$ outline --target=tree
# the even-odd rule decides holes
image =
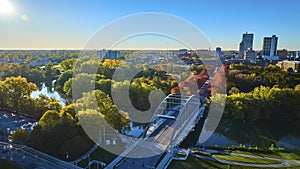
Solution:
[[[150,93],[150,92],[155,88],[145,82],[147,80],[144,78],[137,78],[131,83],[129,93],[130,99],[135,108],[142,111],[148,110],[150,107],[151,106],[148,98]]]
[[[255,88],[252,92],[244,93],[233,94],[227,97],[225,109],[225,114],[236,119],[252,120],[273,119],[284,119],[289,120],[296,119],[300,117],[300,107],[296,100],[300,100],[300,93],[292,89],[286,88],[281,88],[275,87],[271,88],[263,86]]]
[[[296,92],[300,92],[300,84],[299,84],[295,86],[295,90]]]
[[[79,70],[76,72],[79,73],[92,74],[96,74],[99,67],[100,62],[97,60],[90,60],[81,64],[80,65],[80,66],[77,64],[79,66]]]
[[[49,63],[45,65],[44,78],[45,76],[45,83],[47,87],[52,87],[52,81],[55,79],[56,71],[53,66],[55,66],[51,63]]]
[[[95,85],[95,89],[101,90],[103,92],[108,95],[111,95],[111,88],[112,80],[108,79],[101,79],[97,81],[96,81]]]
[[[73,120],[74,118],[77,122],[78,120],[75,110],[75,106],[72,102],[72,104],[70,104],[62,108],[61,112],[67,113],[71,115],[73,118]]]
[[[30,141],[31,146],[39,150],[49,154],[60,158],[65,160],[65,153],[68,152],[70,158],[67,160],[73,160],[77,158],[81,154],[87,151],[92,145],[92,143],[78,123],[68,112],[63,110],[59,112],[55,110],[48,110],[40,119],[38,125],[34,127],[34,128],[30,136]]]
[[[95,88],[95,79],[96,75],[95,74],[91,74],[81,73],[83,74],[78,74],[73,78],[68,79],[64,85],[64,89],[63,89],[66,95],[71,96],[72,94],[73,99],[76,100],[81,97],[83,92],[88,92]],[[75,91],[77,92],[72,92]]]
[[[65,60],[60,63],[61,68],[66,71],[70,70],[74,70],[74,69],[76,65],[76,59],[73,58]]]
[[[3,99],[5,107],[9,108],[15,111],[22,112],[22,110],[28,106],[30,98],[30,94],[34,91],[37,90],[37,86],[33,83],[27,82],[26,78],[23,78],[19,76],[20,77],[9,77],[4,80],[1,84],[2,86],[2,90],[3,94],[1,99]]]
[[[124,127],[129,125],[129,121],[123,116],[119,113],[116,107],[113,103],[110,97],[101,91],[99,90],[93,90],[93,91],[86,93],[84,93],[82,98],[78,99],[75,105],[77,111],[95,110],[97,113],[102,115],[107,122],[109,124],[115,129],[121,131]]]
[[[30,82],[31,82],[35,83],[38,87],[41,87],[44,80],[43,74],[41,70],[37,68],[31,68],[28,73],[23,76]]]
[[[18,129],[20,130],[16,130],[11,136],[11,139],[16,142],[20,142],[25,143],[28,141],[30,134],[29,132],[23,129]]]
[[[57,124],[60,120],[59,113],[55,110],[49,110],[47,111],[46,111],[42,117],[41,117],[39,121],[39,125],[44,128],[52,128],[57,125]]]
[[[47,105],[48,105],[50,101],[50,97],[49,99],[46,95],[39,95],[39,97],[37,98],[33,98],[32,101],[32,106],[28,106],[32,109],[30,111],[33,118],[37,119],[41,119],[39,118],[48,110]]]
[[[73,72],[72,70],[68,70],[59,75],[58,80],[57,78],[56,84],[58,91],[59,91],[63,92],[64,86],[64,85],[69,79],[73,77]]]
[[[62,109],[62,106],[59,101],[54,98],[50,98],[50,99],[47,105],[46,106],[48,110],[54,110],[58,112]]]
[[[0,62],[0,80],[2,80],[6,77],[8,76],[9,72],[9,67],[6,63]]]

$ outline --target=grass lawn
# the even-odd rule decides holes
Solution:
[[[176,169],[180,168],[181,169],[263,169],[261,168],[251,167],[237,166],[233,166],[213,161],[202,159],[192,156],[188,156],[190,157],[186,160],[188,161],[172,161],[172,162],[168,168],[169,169]],[[287,167],[285,168],[280,168],[283,169],[299,169],[299,167]],[[269,169],[271,169],[270,167]]]
[[[251,152],[238,150],[223,150],[226,152],[238,153],[243,154],[254,155],[259,156],[263,156],[277,158],[285,159],[290,160],[300,160],[300,156],[292,152],[275,152],[277,151],[270,153],[268,152],[264,153],[258,152],[260,153],[255,152]]]
[[[216,158],[220,158],[220,159],[232,161],[239,162],[251,163],[258,164],[278,164],[281,162],[279,161],[272,160],[266,159],[255,158],[249,157],[244,157],[233,155],[225,155],[213,154],[212,157]]]

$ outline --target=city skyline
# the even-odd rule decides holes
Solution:
[[[206,2],[190,1],[187,3],[184,1],[172,1],[168,0],[163,2],[156,0],[149,2],[143,2],[135,0],[124,3],[105,1],[92,1],[88,2],[80,1],[73,2],[65,1],[56,2],[50,1],[40,1],[0,0],[2,2],[8,2],[12,9],[8,9],[4,11],[0,12],[0,48],[5,49],[9,48],[14,49],[78,49],[82,48],[87,40],[98,30],[104,26],[121,17],[143,12],[158,12],[165,13],[177,16],[193,24],[203,32],[211,42],[211,48],[220,47],[224,50],[238,50],[241,39],[241,35],[246,32],[254,33],[253,50],[262,50],[263,42],[263,38],[275,35],[279,37],[278,45],[278,49],[299,50],[297,42],[300,37],[297,21],[300,15],[297,11],[298,1],[290,0],[284,2],[280,1],[261,1],[255,0],[246,4],[240,1],[232,0],[224,2],[220,1],[212,1]],[[273,13],[267,9],[272,9]]]

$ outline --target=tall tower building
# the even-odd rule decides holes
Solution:
[[[222,55],[222,49],[219,47],[217,47],[216,50],[216,55],[217,57],[221,57]]]
[[[272,37],[264,37],[263,44],[263,55],[266,56],[275,56],[277,55],[277,51],[278,37],[277,38],[274,34]]]
[[[251,49],[252,51],[253,47],[253,42],[254,34],[252,33],[248,34],[250,33],[247,32],[243,34],[241,44],[240,42],[239,51],[239,58],[243,59],[242,58],[244,57],[244,53],[246,50]]]

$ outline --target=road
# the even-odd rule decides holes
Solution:
[[[19,145],[0,142],[0,155],[2,159],[6,159],[11,161],[25,169],[82,169],[79,167],[69,163],[53,157],[38,151],[26,146]]]
[[[119,164],[116,168],[123,169],[128,169],[145,167],[146,168],[152,168],[161,157],[167,148],[173,135],[174,129],[173,127],[169,127],[175,122],[173,119],[165,119],[165,121],[154,131],[151,134],[147,140],[143,142],[126,156]],[[175,110],[173,116],[177,117],[179,112]]]

